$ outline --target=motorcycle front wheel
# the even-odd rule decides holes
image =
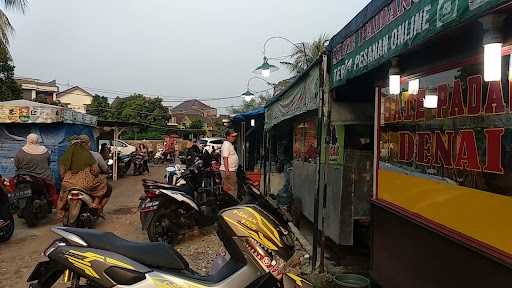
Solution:
[[[10,214],[9,213],[6,219],[0,219],[0,243],[8,241],[12,236],[14,232],[15,226],[14,217]]]
[[[147,231],[148,237],[151,242],[161,242],[173,245],[177,244],[181,240],[182,232],[179,224],[175,223],[175,219],[180,219],[178,214],[178,209],[174,210],[161,210],[156,212],[151,221],[148,227]]]

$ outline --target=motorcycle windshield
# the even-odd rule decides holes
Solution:
[[[278,223],[273,217],[256,205],[244,205],[237,206],[223,210],[220,215],[222,219],[231,231],[227,231],[227,235],[234,237],[247,237],[252,239],[264,246],[283,259],[287,260],[292,256],[294,251],[293,242],[287,229]]]

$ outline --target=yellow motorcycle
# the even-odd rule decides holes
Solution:
[[[219,215],[217,235],[223,243],[230,258],[212,275],[203,276],[192,270],[185,259],[170,245],[163,243],[141,243],[128,241],[108,232],[71,228],[52,228],[61,238],[54,241],[43,253],[49,260],[38,263],[28,280],[31,288],[51,288],[61,276],[72,287],[108,288],[113,287],[138,288],[211,287],[237,288],[242,287],[313,287],[310,283],[295,274],[286,273],[288,261],[295,255],[293,236],[284,225],[280,225],[276,220],[258,206],[252,205],[245,205],[224,209]]]

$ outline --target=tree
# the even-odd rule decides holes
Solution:
[[[231,114],[237,114],[246,112],[257,109],[257,108],[265,106],[268,101],[271,97],[269,93],[268,92],[265,94],[261,94],[253,98],[249,101],[243,100],[243,101],[242,105],[238,107],[234,107],[230,109],[229,110]]]
[[[167,108],[163,106],[161,98],[150,98],[140,94],[135,94],[124,98],[116,98],[111,105],[111,120],[130,121],[135,122],[157,127],[166,127],[170,116]]]
[[[191,129],[204,129],[204,123],[202,119],[195,119],[190,123],[188,128]]]
[[[107,98],[106,97],[95,94],[92,99],[91,104],[87,105],[87,106],[86,110],[88,114],[97,116],[99,119],[104,120],[110,120],[112,115],[110,114],[112,114],[110,110],[111,108]]]
[[[14,72],[15,66],[11,65],[10,58],[6,51],[0,49],[0,101],[16,100],[22,98],[21,93],[21,89],[17,82],[14,79]]]
[[[293,48],[291,56],[292,60],[291,62],[280,62],[287,66],[291,73],[296,75],[300,74],[310,65],[322,54],[325,49],[325,44],[329,41],[330,37],[325,34],[321,34],[317,39],[312,42],[306,42],[298,44],[297,47]]]
[[[5,12],[5,10],[16,10],[20,12],[24,13],[27,6],[27,0],[2,0],[4,9],[0,9],[0,50],[4,51],[9,56],[9,45],[10,41],[9,37],[13,34],[14,30],[12,25]]]

